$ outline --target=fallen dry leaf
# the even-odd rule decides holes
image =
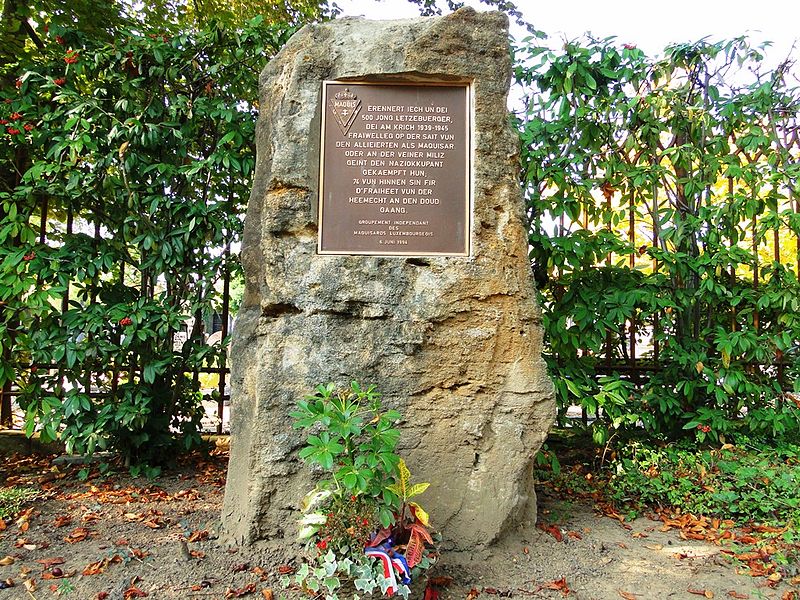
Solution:
[[[148,593],[134,586],[129,587],[123,594],[124,600],[129,600],[133,598],[137,598],[148,597],[149,595]]]
[[[139,549],[129,547],[128,549],[127,547],[128,552],[134,557],[140,560],[141,560],[148,556],[150,554],[147,552],[143,551]]]
[[[545,589],[559,591],[565,596],[570,595],[570,590],[566,581],[564,577],[560,579],[538,586],[538,590]]]
[[[440,600],[440,595],[438,589],[432,586],[427,585],[424,592],[423,600]]]
[[[714,598],[714,593],[711,591],[706,589],[700,590],[691,588],[687,588],[687,592],[695,595],[699,595],[709,599]]]
[[[655,551],[659,551],[663,549],[663,546],[660,544],[645,544],[644,547],[651,550]]]
[[[83,527],[80,527],[73,530],[69,535],[64,538],[63,537],[64,541],[71,544],[79,542],[84,540],[90,536],[91,532],[87,529]]]
[[[478,597],[480,593],[477,589],[473,588],[472,588],[468,594],[465,600],[473,600]]]
[[[103,560],[91,563],[84,568],[82,572],[82,576],[88,576],[97,575],[103,572],[107,565]]]
[[[82,523],[89,523],[100,520],[102,518],[101,515],[95,512],[86,512],[81,518]]]
[[[209,536],[209,532],[206,530],[197,530],[192,532],[187,541],[190,543],[193,543],[205,540],[207,540]]]
[[[274,595],[271,589],[269,588],[264,588],[266,589],[262,589],[262,595],[264,599],[265,600],[274,600]]]
[[[122,562],[122,559],[117,553],[109,557],[106,557],[99,561],[91,563],[85,567],[82,573],[85,576],[97,575],[104,572],[105,570],[110,564]]]
[[[104,591],[98,593],[96,600],[107,600],[109,596],[109,593]]]
[[[637,600],[637,596],[634,594],[626,591],[620,590],[618,590],[619,595],[625,600]]]
[[[550,525],[545,523],[539,522],[536,527],[549,534],[555,539],[559,542],[563,541],[563,535],[560,530],[560,529],[553,525]]]
[[[28,593],[32,593],[36,591],[37,587],[36,586],[35,580],[29,579],[23,581],[23,585]]]
[[[239,589],[234,589],[230,588],[226,589],[224,597],[226,600],[232,598],[239,598],[256,592],[256,583],[250,583]]]
[[[9,555],[10,556],[5,556],[4,558],[0,559],[0,566],[8,566],[14,564],[15,560],[15,558]]]
[[[56,565],[60,565],[65,563],[64,558],[60,557],[52,557],[54,558],[38,559],[34,561],[42,565],[42,568],[46,570],[51,568]]]
[[[734,598],[738,600],[745,600],[749,599],[749,595],[745,594],[741,594],[733,590],[727,592],[728,597]]]
[[[293,574],[296,570],[294,566],[284,564],[279,566],[278,569],[279,574],[284,575]]]
[[[66,526],[72,523],[72,518],[67,515],[57,516],[54,522],[54,526],[58,528]]]

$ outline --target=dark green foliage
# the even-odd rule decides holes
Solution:
[[[558,54],[533,45],[518,50],[517,80],[525,86],[527,111],[518,121],[522,146],[522,177],[529,201],[531,259],[544,311],[547,359],[556,384],[562,419],[569,404],[578,404],[599,417],[593,426],[596,442],[603,443],[615,432],[643,426],[652,435],[676,438],[687,434],[718,439],[740,430],[771,438],[798,434],[797,397],[785,394],[796,388],[800,358],[800,293],[796,239],[800,231],[797,203],[800,192],[800,143],[797,132],[800,91],[792,87],[786,64],[767,74],[760,70],[761,54],[742,38],[723,43],[702,42],[670,47],[663,59],[653,60],[634,47],[617,47],[612,40],[567,43]],[[630,351],[632,328],[639,347],[649,347],[633,361]],[[650,368],[640,378],[616,365]]]
[[[254,136],[257,75],[267,58],[285,42],[291,30],[266,24],[259,18],[236,30],[216,26],[172,36],[120,31],[111,43],[53,25],[43,49],[16,64],[17,84],[0,89],[0,117],[8,121],[1,132],[0,157],[6,171],[0,189],[0,342],[4,351],[0,381],[14,380],[20,388],[19,404],[25,409],[28,434],[38,426],[44,439],[62,438],[70,452],[89,453],[101,448],[114,448],[134,462],[161,462],[172,454],[165,451],[177,442],[187,449],[199,443],[200,408],[197,387],[183,372],[215,363],[225,347],[205,345],[198,318],[181,350],[173,349],[172,337],[190,317],[199,317],[219,309],[222,276],[240,269],[228,250],[239,241],[254,163]],[[51,222],[45,236],[39,227],[43,215]]]

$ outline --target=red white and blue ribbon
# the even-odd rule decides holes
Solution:
[[[386,591],[388,597],[394,596],[398,589],[398,578],[401,584],[409,584],[411,581],[410,571],[407,563],[405,559],[401,554],[395,553],[390,554],[391,551],[387,544],[376,547],[369,547],[365,549],[365,555],[380,559],[383,567],[384,576],[389,584]]]

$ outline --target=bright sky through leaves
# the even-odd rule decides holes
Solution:
[[[793,0],[762,0],[755,2],[748,0],[674,0],[668,3],[656,4],[632,0],[570,0],[566,2],[550,2],[527,0],[517,0],[516,4],[536,28],[548,34],[552,41],[576,38],[588,31],[598,38],[616,36],[620,43],[635,44],[650,55],[659,54],[667,44],[696,41],[706,36],[712,41],[748,34],[754,44],[767,40],[774,43],[768,53],[770,65],[779,63],[791,53],[796,60],[800,58],[800,44],[792,50],[792,44],[800,35],[797,25],[800,14],[800,6]],[[418,15],[417,6],[401,0],[340,0],[336,3],[343,9],[343,15],[360,15],[374,19],[411,18]],[[482,11],[487,8],[476,0],[466,1]],[[514,32],[519,35],[522,29],[516,28]]]

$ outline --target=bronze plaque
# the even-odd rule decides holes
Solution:
[[[471,127],[470,88],[468,84],[382,84],[325,81],[323,87],[318,253],[323,254],[446,256],[468,256],[470,252]]]

